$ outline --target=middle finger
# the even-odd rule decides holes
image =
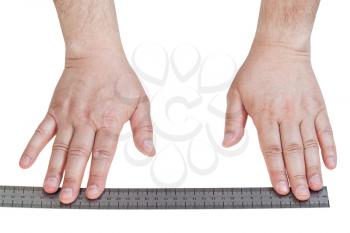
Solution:
[[[307,200],[310,195],[306,178],[305,166],[304,159],[304,149],[301,136],[299,124],[298,122],[290,121],[283,121],[280,125],[281,139],[283,151],[284,160],[286,165],[288,175],[292,190],[297,199],[302,200]]]

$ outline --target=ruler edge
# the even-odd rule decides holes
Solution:
[[[46,207],[38,206],[5,206],[1,205],[0,208],[23,209],[52,209],[75,210],[140,210],[205,210],[222,210],[247,209],[247,210],[260,209],[322,209],[331,207],[329,199],[329,195],[327,186],[323,186],[321,189],[325,191],[327,198],[327,204],[318,206],[300,206],[270,207],[266,206],[248,207],[242,207],[234,208],[230,207],[226,208],[222,207],[210,207],[212,206],[204,207],[191,207],[187,208],[182,206],[177,207],[165,208],[160,207],[152,206],[145,208],[133,208],[133,206],[125,208],[121,207],[122,208],[107,208],[105,207],[99,208],[99,206],[89,206],[89,208],[76,208],[71,206],[74,202],[70,204],[65,204],[61,203],[57,206]],[[212,190],[214,191],[219,190],[221,191],[226,189],[239,191],[246,190],[253,190],[255,189],[272,191],[276,193],[272,187],[217,187],[213,188],[203,187],[188,188],[183,188],[105,188],[105,189],[101,196],[106,192],[111,191],[141,191],[170,190],[177,190],[181,191],[186,190]],[[41,190],[46,196],[55,195],[61,190],[61,186],[55,193],[49,194],[44,192],[42,186],[20,186],[4,185],[0,185],[0,190],[6,190],[6,188],[10,188],[14,190],[19,189],[32,189],[37,191]],[[85,192],[86,188],[80,188],[78,196]],[[303,201],[299,201],[298,199],[299,203],[307,202],[309,200]],[[319,191],[314,191],[310,190],[311,194]],[[99,199],[91,200],[92,201],[98,201]]]

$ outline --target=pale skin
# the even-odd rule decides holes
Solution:
[[[238,73],[229,90],[227,97],[227,110],[223,145],[228,147],[237,143],[243,135],[247,116],[251,117],[257,129],[261,148],[274,189],[281,195],[288,194],[290,188],[298,200],[307,200],[310,196],[309,189],[317,191],[323,187],[319,151],[320,147],[325,166],[333,170],[336,166],[336,149],[331,127],[323,98],[310,62],[310,36],[319,2],[318,0],[305,1],[301,0],[286,1],[272,0],[262,0],[258,29],[249,55]]]
[[[77,197],[88,160],[91,156],[91,166],[86,194],[89,199],[97,199],[104,190],[109,169],[117,147],[118,137],[123,125],[130,120],[135,146],[145,155],[152,156],[156,153],[153,143],[153,134],[149,101],[142,86],[127,61],[121,44],[113,0],[54,0],[60,21],[66,46],[66,65],[50,104],[47,114],[28,144],[20,160],[20,167],[29,168],[49,141],[55,137],[49,164],[43,187],[46,192],[55,193],[63,181],[60,197],[62,203],[72,203]],[[322,188],[322,180],[318,150],[320,145],[324,162],[328,168],[333,169],[336,165],[336,152],[331,129],[322,95],[311,67],[309,42],[313,23],[319,2],[315,0],[306,1],[298,0],[288,1],[262,0],[258,30],[248,58],[238,73],[228,93],[227,115],[223,145],[227,147],[236,144],[242,137],[248,115],[252,118],[257,128],[262,151],[264,155],[273,186],[277,192],[283,195],[289,193],[289,183],[297,199],[304,200],[309,199],[309,189],[318,190]]]
[[[108,172],[117,147],[118,137],[123,125],[130,120],[135,146],[145,155],[152,156],[156,153],[153,144],[152,126],[149,101],[142,86],[127,61],[120,42],[113,0],[56,0],[55,3],[60,21],[66,45],[66,62],[64,71],[54,93],[47,115],[34,134],[23,154],[20,161],[20,167],[25,168],[30,167],[46,144],[55,136],[51,157],[43,187],[46,192],[53,193],[57,191],[62,180],[63,182],[60,198],[62,203],[72,203],[78,195],[86,165],[90,156],[92,161],[87,188],[87,198],[92,199],[98,198],[104,190]]]

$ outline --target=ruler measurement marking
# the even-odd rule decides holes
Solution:
[[[45,194],[40,187],[0,186],[0,206],[7,207],[55,208],[90,209],[203,209],[252,208],[316,208],[329,207],[329,201],[326,186],[322,190],[318,192],[311,191],[311,197],[308,201],[302,202],[297,200],[290,194],[284,196],[280,196],[275,193],[272,188],[208,188],[154,189],[107,189],[98,200],[90,201],[85,198],[85,189],[82,189],[78,196],[77,201],[70,205],[65,205],[60,203],[58,197],[58,192],[54,194]]]

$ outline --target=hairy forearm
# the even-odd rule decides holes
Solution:
[[[320,1],[321,0],[262,0],[258,25],[255,40],[256,42],[267,43],[277,43],[287,45],[299,50],[308,50],[310,45],[310,38],[315,18]]]
[[[114,0],[54,0],[61,26],[66,46],[66,52],[70,55],[77,56],[84,55],[93,51],[103,49],[120,49],[121,45],[120,40],[116,16],[114,4]]]

